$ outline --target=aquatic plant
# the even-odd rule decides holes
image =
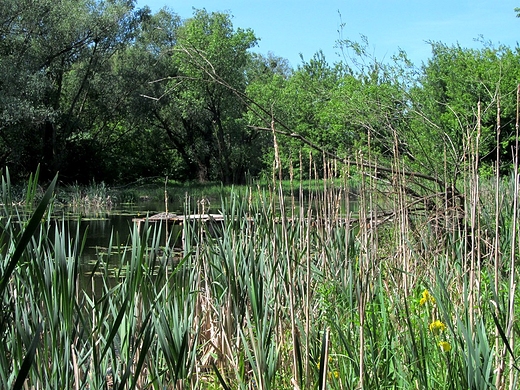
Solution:
[[[128,238],[112,236],[107,252],[100,253],[97,262],[89,266],[86,278],[81,258],[85,236],[67,229],[66,221],[51,218],[55,180],[36,204],[31,214],[18,213],[16,204],[9,201],[9,175],[2,178],[2,215],[0,219],[0,290],[2,306],[0,337],[0,388],[80,389],[85,388],[228,389],[395,388],[514,388],[518,377],[516,331],[511,315],[517,303],[514,239],[517,229],[511,207],[495,207],[490,193],[496,193],[505,206],[515,203],[516,189],[510,178],[481,183],[467,194],[479,197],[478,211],[470,201],[452,209],[412,209],[415,200],[389,186],[384,194],[382,184],[363,179],[353,198],[348,182],[349,172],[344,170],[333,182],[319,177],[308,190],[305,182],[292,182],[288,195],[277,179],[267,188],[253,185],[244,191],[223,193],[220,203],[210,205],[224,215],[223,222],[185,222],[179,238],[171,232],[164,246],[165,224],[146,222]],[[498,220],[499,236],[491,236]],[[36,189],[37,174],[28,185]],[[186,213],[190,213],[193,202],[187,201]]]

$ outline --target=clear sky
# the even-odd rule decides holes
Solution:
[[[149,6],[154,12],[165,6],[183,18],[189,18],[193,13],[193,8],[199,9],[204,8],[208,11],[228,11],[233,17],[234,28],[251,28],[260,40],[254,51],[266,54],[271,51],[277,56],[288,59],[292,67],[301,64],[300,53],[307,62],[319,49],[323,51],[330,64],[342,59],[335,47],[341,24],[345,23],[342,33],[343,38],[359,41],[361,34],[368,38],[371,53],[379,60],[386,61],[401,48],[417,66],[430,57],[431,50],[426,41],[439,41],[449,45],[458,43],[463,47],[482,48],[481,44],[476,41],[480,36],[496,45],[501,44],[514,48],[520,40],[520,20],[514,11],[514,7],[520,7],[520,0],[319,0],[315,1],[275,0],[228,0],[137,0],[137,7]]]

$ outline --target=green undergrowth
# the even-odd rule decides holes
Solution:
[[[257,193],[273,191],[273,184],[264,180],[257,180],[241,185],[222,185],[222,183],[210,182],[206,183],[190,182],[183,183],[172,180],[156,179],[138,182],[122,186],[110,186],[102,182],[98,183],[93,182],[89,185],[69,184],[58,184],[55,191],[55,207],[65,207],[75,210],[80,214],[87,215],[111,210],[129,204],[165,204],[165,200],[177,211],[186,207],[192,212],[196,212],[200,207],[201,200],[214,205],[213,209],[217,210],[221,199],[232,195],[256,197]],[[285,180],[280,182],[284,196],[293,198],[295,193],[302,189],[304,197],[308,198],[311,194],[323,192],[324,189],[341,188],[347,184],[343,180],[321,179],[300,181],[296,183],[292,180]],[[25,189],[17,188],[15,200],[20,204],[24,204]],[[348,183],[352,198],[357,195],[357,186],[353,181]],[[38,186],[35,194],[36,200],[40,199],[44,192],[44,187]]]
[[[290,197],[281,182],[268,187],[254,186],[222,193],[217,203],[225,221],[185,223],[180,237],[173,237],[163,246],[165,226],[145,223],[127,239],[113,236],[106,252],[90,265],[86,280],[82,275],[81,258],[85,237],[51,218],[56,181],[35,201],[37,175],[31,179],[26,201],[35,203],[31,215],[17,214],[16,204],[10,201],[8,176],[2,179],[2,217],[0,221],[0,294],[2,310],[0,325],[0,388],[13,389],[31,388],[48,389],[340,389],[476,389],[515,388],[518,377],[515,312],[517,304],[516,247],[510,243],[517,230],[509,203],[515,200],[514,188],[506,179],[500,192],[505,206],[496,209],[487,197],[494,189],[481,190],[478,225],[470,217],[471,203],[461,205],[465,215],[460,219],[460,210],[419,210],[401,206],[388,195],[381,204],[394,204],[393,208],[370,213],[373,198],[362,191],[353,199],[346,185],[322,183],[322,189],[305,191],[306,182],[293,185]],[[180,240],[184,244],[177,248],[169,244]],[[499,231],[496,242],[490,232]]]

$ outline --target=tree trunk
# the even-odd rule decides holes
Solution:
[[[42,179],[47,180],[51,180],[55,175],[57,171],[56,162],[56,132],[54,124],[48,120],[43,124],[43,140],[42,144],[41,167],[41,175]]]

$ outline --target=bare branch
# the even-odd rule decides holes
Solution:
[[[273,125],[269,127],[254,126],[250,125],[247,127],[257,130],[273,132],[273,130],[279,134],[298,139],[312,148],[322,153],[328,157],[348,164],[353,162],[350,159],[341,157],[336,154],[326,150],[307,139],[300,134],[292,131],[289,127],[280,120],[272,116],[270,112],[243,92],[236,89],[219,76],[215,71],[209,60],[207,60],[199,50],[194,49],[190,51],[187,47],[180,49],[187,53],[196,65],[211,78],[212,81],[225,87],[235,94],[237,97],[261,119],[267,124],[273,122],[284,130],[275,129]],[[400,173],[411,178],[420,178],[435,183],[443,190],[447,187],[445,182],[436,177],[418,172],[405,171]],[[361,166],[367,169],[394,174],[395,170],[387,167],[368,163],[362,163]],[[202,63],[196,57],[197,54]]]
[[[328,157],[341,161],[346,164],[352,164],[353,162],[348,158],[343,158],[334,153],[326,150],[315,144],[298,133],[268,128],[248,125],[248,127],[256,130],[269,131],[274,131],[278,134],[284,135],[293,138],[298,139],[312,148],[322,153]],[[418,172],[403,171],[399,173],[406,175],[404,176],[421,178],[438,184],[443,189],[445,183],[441,180],[435,177]],[[356,163],[364,168],[377,171],[389,173],[395,173],[394,169],[383,166],[370,163]]]

